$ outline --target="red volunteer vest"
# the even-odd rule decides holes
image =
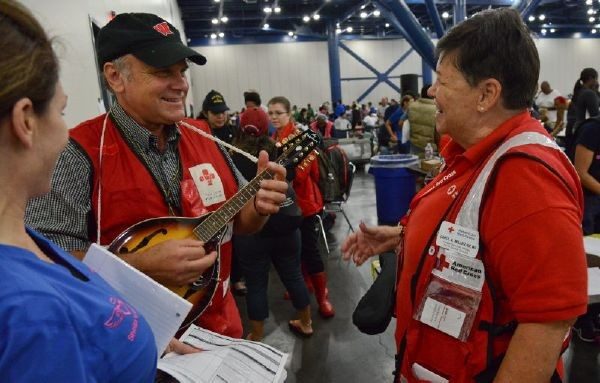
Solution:
[[[304,217],[311,216],[320,212],[323,208],[323,201],[321,192],[318,186],[319,174],[319,167],[317,161],[312,161],[309,167],[302,169],[296,166],[295,175],[293,182],[293,187],[297,197],[297,203],[301,210]],[[292,121],[280,130],[273,134],[272,138],[279,142],[298,131]]]
[[[515,323],[515,318],[499,317],[493,302],[491,289],[487,277],[483,285],[481,301],[469,336],[466,342],[462,342],[413,318],[414,313],[426,291],[432,271],[440,262],[436,256],[438,249],[435,243],[435,236],[438,226],[443,220],[454,222],[468,191],[483,168],[486,161],[470,172],[458,165],[454,167],[450,166],[417,194],[411,203],[410,214],[402,219],[405,226],[405,241],[416,237],[409,232],[418,231],[433,234],[421,249],[419,258],[414,254],[410,257],[401,256],[398,262],[398,279],[396,303],[396,314],[397,318],[396,341],[398,349],[397,364],[400,368],[400,382],[423,382],[415,376],[415,364],[422,367],[452,382],[472,382],[475,376],[488,368],[489,363],[506,352],[514,329],[509,326]],[[554,170],[555,175],[564,181],[574,195],[581,200],[581,190],[575,182],[576,176],[566,157],[552,149],[539,145],[530,144],[509,149],[503,156],[524,156],[540,162]],[[414,219],[414,212],[421,200],[429,198],[447,202],[445,206],[435,206],[427,205],[427,220],[411,223]],[[524,132],[542,132],[538,122],[520,115],[520,125],[509,133],[505,140]],[[506,324],[506,331],[494,337],[489,350],[489,331],[485,330],[490,325],[498,329]],[[485,262],[481,252],[485,253],[485,246],[482,242],[477,257]],[[455,202],[451,207],[453,200],[450,195],[461,190]],[[485,203],[485,192],[481,202],[481,210]],[[447,194],[448,198],[440,197],[439,193]],[[560,360],[557,368],[562,371]]]
[[[106,115],[102,115],[82,123],[70,131],[70,136],[87,154],[93,169],[91,202],[95,227],[98,215],[98,201],[99,189],[101,185],[101,245],[107,245],[119,234],[132,225],[142,220],[170,215],[165,194],[154,177],[126,142],[110,117],[106,119],[106,128],[103,145],[101,171],[99,161],[99,148],[103,125]],[[181,125],[178,128],[181,134],[178,144],[181,178],[180,202],[182,215],[188,217],[198,216],[217,209],[237,192],[237,181],[218,146],[212,141]],[[240,338],[242,334],[241,319],[228,285],[231,268],[232,245],[230,239],[221,245],[220,254],[220,278],[225,283],[219,283],[211,304],[197,321],[199,325],[219,333]],[[217,174],[211,174],[208,170],[196,181],[211,183],[218,176],[222,183],[225,196],[224,201],[207,206],[203,204],[189,169],[197,165],[211,163]],[[210,134],[208,125],[199,121],[186,119],[184,121]],[[89,236],[92,241],[96,241],[96,230],[90,230]]]

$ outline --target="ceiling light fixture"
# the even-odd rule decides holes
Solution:
[[[310,17],[306,15],[304,17],[303,15],[303,20],[304,22],[308,22],[310,21]]]
[[[277,5],[274,9],[275,14],[276,13],[280,13],[281,12],[281,8],[278,6]]]
[[[385,27],[388,28],[390,27],[390,24],[389,23],[385,23]]]
[[[592,34],[596,34],[597,30],[596,29],[592,29],[591,32]]]
[[[447,19],[450,17],[449,13],[446,11],[442,13],[442,18]]]
[[[213,23],[211,24],[218,24],[219,22],[220,21],[216,18],[213,18],[211,22]]]
[[[547,30],[545,29],[541,29],[541,32],[544,36],[547,32]]]
[[[555,33],[556,29],[552,28],[550,30],[551,33]]]
[[[349,33],[351,33],[353,30],[354,29],[350,26],[346,28],[346,31]]]
[[[593,9],[591,8],[590,7],[587,11],[588,16],[589,15],[593,15],[595,13]]]
[[[336,30],[336,34],[341,34],[342,32],[342,30],[338,27]]]
[[[226,23],[228,22],[228,17],[226,16],[224,16],[220,18],[221,22]]]
[[[589,20],[590,23],[593,23],[595,21],[595,17],[590,17]]]
[[[270,7],[266,7],[262,10],[266,13],[270,13],[272,12],[272,8]]]
[[[265,30],[270,28],[270,25],[267,23],[266,22],[263,26],[263,30],[264,28]]]
[[[289,31],[288,34],[288,36],[292,37],[293,35],[294,37],[294,33],[291,31]]]
[[[313,16],[314,21],[315,20],[319,20],[320,19],[320,15],[315,13]]]
[[[363,19],[368,17],[368,14],[365,12],[361,12],[360,15],[361,19],[362,17]]]
[[[373,15],[376,17],[379,17],[380,15],[380,11],[377,9],[373,11]]]
[[[541,21],[544,21],[546,17],[544,16],[546,15],[543,14],[539,15],[538,19]]]
[[[221,39],[222,38],[224,37],[224,33],[223,32],[219,32],[218,35]]]
[[[217,37],[218,36],[214,33],[213,32],[210,36],[211,39],[216,39]]]
[[[531,15],[528,17],[529,22],[530,21],[531,22],[535,21],[535,16]]]
[[[586,5],[592,5],[593,1],[591,0],[586,0]]]

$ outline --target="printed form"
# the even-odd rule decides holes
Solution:
[[[185,343],[204,350],[198,353],[183,355],[179,355],[172,353],[159,360],[158,369],[166,372],[181,383],[224,382],[283,383],[288,375],[284,367],[288,355],[270,346],[263,343],[231,338],[191,325],[179,340]]]

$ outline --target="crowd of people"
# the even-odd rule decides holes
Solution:
[[[153,14],[120,13],[101,29],[96,41],[99,66],[115,101],[109,111],[68,130],[61,115],[68,100],[59,82],[59,64],[50,39],[30,12],[14,0],[0,0],[0,112],[0,139],[4,149],[0,157],[0,277],[3,317],[0,327],[0,375],[10,381],[154,381],[158,354],[150,326],[116,291],[80,261],[93,242],[106,247],[124,230],[145,219],[167,216],[195,217],[216,211],[266,169],[271,176],[259,182],[254,193],[229,222],[215,252],[196,238],[169,238],[153,246],[122,255],[124,261],[162,284],[176,287],[193,283],[218,260],[219,275],[211,302],[195,323],[223,335],[261,341],[268,316],[268,270],[273,263],[296,312],[288,324],[290,331],[301,338],[319,334],[311,313],[310,294],[314,293],[320,316],[326,319],[337,314],[327,292],[328,278],[318,244],[318,220],[325,204],[318,186],[319,166],[310,155],[300,166],[275,164],[278,146],[308,128],[337,139],[378,130],[379,144],[387,137],[390,150],[421,155],[426,145],[435,142],[447,166],[414,197],[407,215],[395,227],[363,225],[340,246],[344,258],[360,265],[374,255],[395,249],[398,258],[395,307],[396,323],[396,382],[485,380],[541,382],[558,381],[563,374],[561,358],[571,327],[579,316],[579,330],[595,324],[587,312],[586,263],[581,234],[593,233],[600,207],[598,89],[598,73],[592,68],[584,69],[575,86],[566,125],[568,145],[573,146],[574,167],[552,137],[563,126],[552,105],[568,105],[546,82],[536,99],[540,64],[536,47],[517,11],[506,8],[484,11],[451,28],[437,44],[437,80],[418,95],[404,95],[400,101],[383,99],[378,107],[324,103],[315,113],[310,104],[299,110],[284,96],[274,96],[264,106],[257,90],[244,92],[245,108],[232,125],[224,96],[217,90],[208,91],[197,119],[185,117],[184,101],[189,88],[185,75],[188,65],[205,65],[207,58],[184,45],[175,26]],[[245,291],[249,322],[244,328],[231,289]],[[532,116],[531,105],[534,98],[545,114],[550,131]],[[167,350],[182,353],[200,352],[173,339]],[[109,322],[118,310],[119,323]]]

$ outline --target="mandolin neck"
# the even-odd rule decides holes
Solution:
[[[193,231],[197,238],[204,242],[211,240],[228,222],[232,220],[248,201],[254,197],[260,188],[260,182],[265,179],[273,179],[273,174],[266,168],[240,190],[217,210],[208,216],[202,223],[195,227]]]

